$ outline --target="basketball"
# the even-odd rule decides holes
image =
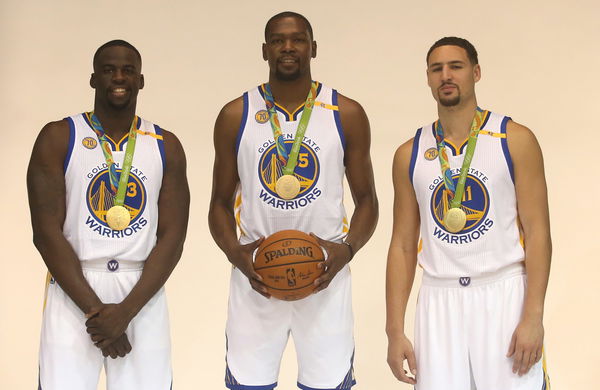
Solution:
[[[278,299],[289,301],[301,299],[311,294],[314,290],[313,281],[323,273],[323,269],[317,268],[318,264],[324,261],[324,253],[315,238],[303,232],[295,230],[284,230],[275,233],[265,239],[259,247],[256,253],[254,264],[255,271],[262,277],[269,294]]]

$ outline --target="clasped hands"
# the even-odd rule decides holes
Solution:
[[[96,347],[100,348],[104,357],[110,357],[114,359],[118,357],[123,357],[130,352],[132,348],[125,331],[129,323],[119,304],[102,304],[91,308],[85,315],[87,319],[85,324],[87,332],[90,336]]]

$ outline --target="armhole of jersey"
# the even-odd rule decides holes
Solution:
[[[238,154],[239,148],[245,127],[247,119],[248,113],[249,100],[248,97],[248,92],[243,93],[243,113],[242,117],[236,140],[236,145],[235,147],[236,155]]]
[[[336,125],[337,130],[339,135],[342,146],[344,151],[346,150],[346,142],[342,126],[341,121],[338,103],[338,94],[337,90],[333,89],[332,90],[332,105],[334,106],[338,106],[338,110],[334,110],[333,113]]]
[[[423,128],[419,128],[416,133],[414,138],[410,163],[409,168],[409,176],[411,183],[412,184],[417,155],[419,147],[420,136]]]
[[[66,172],[70,161],[74,146],[75,138],[75,126],[72,117],[68,117],[64,119],[66,119],[69,125],[69,143],[67,152],[64,161],[63,170],[65,174]]]
[[[154,125],[155,134],[162,137],[156,139],[161,158],[163,171],[164,172],[166,168],[166,160],[164,146],[164,137],[162,129],[157,125]]]
[[[503,137],[505,138],[501,138],[501,142],[502,148],[508,168],[510,173],[511,179],[514,184],[514,171],[512,159],[509,150],[508,146],[507,137]],[[512,119],[507,116],[503,118],[501,125],[501,133],[506,135],[506,130],[507,122]]]

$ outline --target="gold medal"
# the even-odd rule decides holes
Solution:
[[[114,230],[123,230],[130,224],[131,216],[129,212],[125,207],[121,206],[112,206],[107,212],[106,216],[106,220],[109,226]]]
[[[447,211],[445,216],[443,222],[448,231],[452,233],[456,233],[461,231],[465,227],[466,223],[466,213],[460,208],[452,208]]]
[[[292,199],[296,197],[300,191],[300,183],[298,179],[293,175],[282,175],[276,182],[275,189],[277,194],[283,199],[288,200]]]

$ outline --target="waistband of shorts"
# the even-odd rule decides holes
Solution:
[[[83,270],[101,271],[114,273],[115,272],[136,271],[143,270],[145,261],[118,260],[112,259],[104,260],[91,260],[81,261],[81,266]]]
[[[424,273],[422,279],[422,285],[441,287],[452,287],[459,288],[480,286],[500,281],[511,277],[525,274],[525,267],[523,262],[517,262],[504,267],[494,272],[487,273],[477,276],[472,277],[466,275],[462,277],[437,277]]]

